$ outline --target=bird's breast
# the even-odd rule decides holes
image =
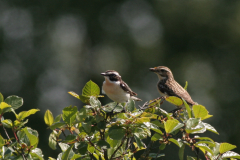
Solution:
[[[119,102],[120,103],[128,101],[129,97],[130,99],[130,94],[126,92],[121,88],[119,83],[112,83],[107,81],[106,80],[103,84],[102,88],[106,95],[111,99],[116,102]]]

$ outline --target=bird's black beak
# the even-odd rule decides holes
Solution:
[[[155,72],[156,71],[155,68],[149,68],[150,71]]]
[[[101,75],[106,76],[106,73],[101,73]]]

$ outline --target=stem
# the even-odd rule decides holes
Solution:
[[[12,143],[12,142],[4,126],[2,125],[3,128],[6,135],[11,143]]]
[[[18,142],[19,144],[19,140],[17,136],[15,131],[13,130],[12,130],[16,139]]]
[[[157,156],[158,156],[161,150],[159,148],[159,150],[154,160],[157,160]]]
[[[23,160],[27,160],[25,156],[23,148],[21,146],[21,152],[23,153],[21,153]],[[19,144],[20,144],[19,138],[18,138],[16,133],[13,128],[12,130],[16,139]]]
[[[198,160],[199,160],[199,148],[194,147],[196,148],[194,149],[197,159]]]
[[[144,152],[142,158],[139,159],[141,160],[145,160],[146,158],[146,156],[147,158],[150,152],[150,150],[153,144],[153,141],[150,141],[150,142],[147,147],[147,148]]]
[[[118,151],[123,144],[126,139],[126,135],[122,140],[121,144],[119,145],[110,158],[110,160],[112,160],[117,151]]]
[[[89,143],[97,150],[100,152],[104,152],[103,151],[99,149],[91,142],[90,138],[88,138]]]
[[[62,131],[63,134],[66,138],[66,135],[63,129]]]

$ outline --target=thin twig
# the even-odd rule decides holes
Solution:
[[[4,126],[2,125],[3,128],[6,135],[10,141],[12,143],[13,143],[10,138]]]
[[[194,150],[197,157],[197,160],[199,160],[199,148],[196,148],[195,146]]]
[[[126,153],[127,151],[131,145],[131,141],[133,137],[129,137],[131,138],[128,138],[125,150]]]
[[[87,138],[89,142],[94,148],[100,152],[104,152],[103,151],[99,149],[91,142],[90,138]]]
[[[119,149],[123,144],[126,138],[126,136],[122,139],[121,143],[113,153],[111,157],[110,156],[110,160],[112,160],[114,156]]]
[[[4,126],[3,127],[4,131],[10,142],[13,143],[10,138]],[[18,154],[21,154],[14,145],[13,148]]]
[[[143,160],[146,159],[146,156],[147,158],[150,152],[150,150],[153,144],[153,141],[150,141],[150,142],[147,147],[147,148],[142,155],[143,155],[141,159],[139,160]]]
[[[157,157],[159,154],[161,150],[159,148],[159,150],[154,160],[157,160],[158,157]]]
[[[66,135],[63,129],[62,131],[63,134],[66,138]]]

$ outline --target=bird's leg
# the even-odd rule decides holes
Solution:
[[[125,113],[126,113],[126,107],[128,102],[126,102],[123,108],[122,112]]]
[[[113,107],[112,113],[113,111],[113,110],[117,107],[119,103],[118,102],[114,108]]]
[[[107,113],[107,114],[110,118],[115,114],[113,112],[116,107],[117,107],[119,103],[115,104],[117,105],[112,109],[112,111]]]

